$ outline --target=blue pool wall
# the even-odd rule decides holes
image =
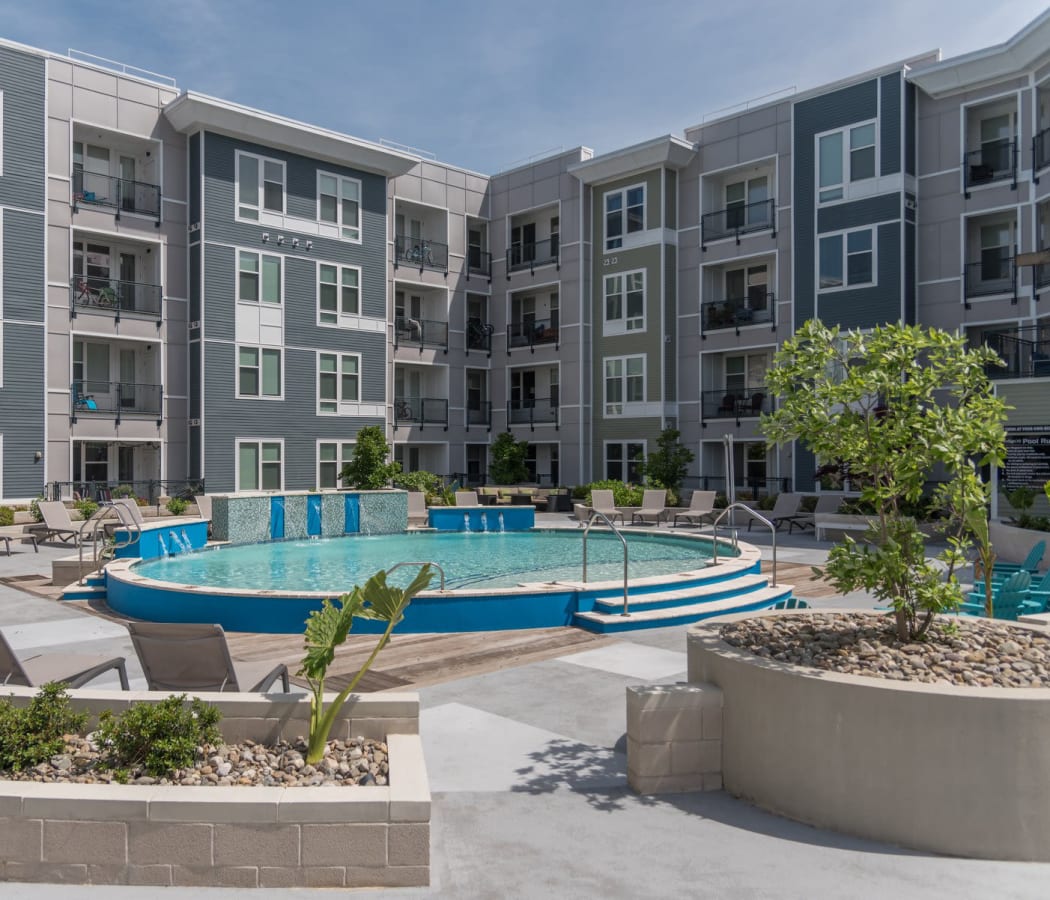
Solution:
[[[535,525],[535,507],[510,507],[504,508],[484,507],[440,507],[428,509],[430,527],[440,531],[464,532],[469,521],[469,531],[476,532],[486,531],[495,532],[500,530],[500,517],[504,531],[522,531],[532,529]]]
[[[376,491],[283,492],[270,494],[215,495],[212,500],[213,539],[238,544],[277,539],[300,539],[312,536],[331,537],[348,533],[385,534],[401,533],[407,528],[407,492],[398,490]]]
[[[204,547],[207,542],[208,521],[199,519],[188,519],[184,521],[167,521],[159,523],[146,523],[142,525],[138,541],[124,547],[118,546],[129,538],[127,531],[121,528],[116,529],[115,535],[117,546],[114,553],[117,558],[132,558],[153,559],[181,551],[180,544],[188,544],[190,549],[196,550]]]

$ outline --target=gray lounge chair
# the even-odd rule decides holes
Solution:
[[[132,498],[119,498],[112,501],[114,506],[120,506],[125,512],[124,519],[132,522],[140,526],[144,523],[144,518],[137,502]]]
[[[596,512],[601,512],[612,522],[618,517],[623,524],[624,516],[620,510],[616,508],[614,500],[614,491],[607,489],[597,489],[591,491],[591,504],[589,516]]]
[[[408,500],[408,527],[426,527],[429,522],[429,516],[426,504],[426,497],[425,493],[418,491],[409,491],[407,496]]]
[[[475,507],[480,506],[477,492],[473,490],[468,490],[464,491],[455,491],[455,505],[458,507]]]
[[[819,494],[813,510],[808,513],[800,513],[788,519],[790,534],[796,526],[803,530],[808,527],[815,529],[815,518],[817,514],[836,514],[843,504],[843,494]]]
[[[72,688],[80,687],[110,670],[116,670],[123,690],[129,690],[129,685],[124,658],[99,655],[61,653],[41,654],[23,659],[17,656],[4,635],[0,631],[0,682],[4,685],[18,685],[28,687],[36,687],[51,682],[60,682]]]
[[[716,491],[698,491],[693,491],[689,507],[685,510],[675,514],[672,525],[677,528],[680,520],[684,520],[689,524],[698,526],[702,525],[705,519],[713,521],[716,514],[714,507],[716,496]]]
[[[177,691],[203,691],[266,692],[279,677],[286,693],[289,689],[288,669],[284,664],[262,663],[233,663],[222,627],[216,624],[128,622],[128,629],[150,690]]]
[[[38,506],[43,522],[31,527],[38,541],[46,541],[53,537],[57,537],[64,542],[72,541],[74,545],[78,545],[80,541],[80,531],[70,518],[69,511],[61,501],[48,501],[40,500]]]
[[[643,494],[642,506],[636,511],[632,513],[632,525],[638,521],[651,523],[656,525],[667,516],[666,501],[666,490],[646,490]]]
[[[786,522],[790,522],[799,515],[802,499],[802,495],[798,493],[782,493],[777,496],[773,509],[761,514],[772,523],[775,529],[779,529],[780,525]],[[753,523],[758,520],[752,517],[748,519],[748,531],[750,531]]]

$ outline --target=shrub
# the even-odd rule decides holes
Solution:
[[[688,469],[688,465],[695,459],[695,455],[679,441],[680,432],[673,428],[665,428],[657,438],[657,449],[651,452],[641,467],[643,473],[650,486],[664,487],[676,498]]]
[[[113,498],[133,498],[136,496],[133,488],[127,484],[122,484],[112,489],[111,494]]]
[[[529,480],[529,472],[525,461],[528,450],[528,441],[516,441],[508,432],[501,432],[492,444],[490,450],[490,459],[489,476],[496,485],[509,485]]]
[[[173,516],[179,516],[183,514],[189,505],[187,501],[181,498],[175,497],[171,497],[165,505],[168,512]]]
[[[38,523],[43,522],[43,516],[39,508],[39,500],[45,499],[42,494],[41,496],[32,500],[29,505],[29,511],[34,521]]]
[[[78,510],[84,520],[88,519],[99,509],[99,504],[92,500],[87,498],[83,498],[74,502],[74,508]]]
[[[8,700],[0,701],[0,770],[16,772],[39,764],[62,752],[65,745],[64,735],[79,733],[87,721],[87,714],[73,711],[63,685],[50,683],[43,686],[26,707],[16,707]]]
[[[118,716],[107,710],[102,713],[96,733],[96,741],[107,749],[106,766],[117,769],[142,767],[148,775],[162,778],[174,770],[193,766],[199,745],[218,743],[222,738],[216,725],[222,716],[218,709],[195,697],[187,706],[185,694],[168,697],[157,703],[135,703]]]
[[[10,526],[14,524],[14,510],[7,506],[0,506],[0,526]]]
[[[423,470],[419,470],[411,472],[402,472],[395,476],[393,480],[394,486],[408,490],[423,492],[426,497],[426,501],[429,505],[435,498],[439,496],[443,486],[441,478],[436,474]]]
[[[582,485],[577,485],[573,487],[571,493],[572,499],[582,501],[586,500],[589,495],[590,487],[589,485],[584,484]]]
[[[368,490],[375,490],[387,487],[393,478],[401,474],[401,465],[397,462],[387,462],[390,450],[385,438],[383,430],[380,426],[367,426],[358,432],[352,459],[340,472],[339,476],[348,486]]]
[[[623,506],[640,506],[644,491],[643,487],[616,480],[606,480],[591,483],[588,487],[587,504],[592,506],[592,490],[612,490],[614,497],[614,505],[618,507]]]

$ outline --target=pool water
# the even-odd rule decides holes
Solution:
[[[509,588],[524,582],[579,581],[582,576],[582,534],[578,530],[504,533],[425,533],[285,541],[217,548],[140,563],[134,567],[135,574],[160,581],[243,590],[306,591],[342,592],[401,561],[434,561],[445,569],[447,590],[476,587]],[[703,568],[711,557],[711,543],[664,535],[626,534],[629,550],[629,578],[634,579]],[[620,540],[607,532],[592,532],[588,539],[588,582],[622,580],[623,552]],[[417,574],[415,568],[407,567],[392,574],[391,583],[405,585]],[[436,577],[430,589],[438,589]]]

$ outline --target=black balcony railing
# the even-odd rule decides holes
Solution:
[[[492,401],[473,401],[467,405],[465,421],[467,431],[472,426],[480,426],[491,430],[492,418]]]
[[[1011,295],[1015,303],[1017,298],[1017,272],[1014,256],[1010,248],[982,251],[982,259],[977,262],[969,263],[964,266],[964,290],[966,299],[977,298],[1005,294]]]
[[[970,188],[1009,179],[1012,188],[1016,188],[1017,172],[1017,152],[1016,141],[1006,138],[984,143],[980,149],[968,152],[964,155],[963,164],[965,185],[968,197]]]
[[[161,190],[157,185],[75,169],[72,176],[73,206],[74,212],[81,207],[103,207],[115,209],[118,220],[122,211],[155,217],[159,226],[161,214]]]
[[[509,355],[512,348],[521,347],[529,347],[533,352],[536,345],[559,343],[559,328],[556,322],[549,319],[545,320],[531,320],[509,323],[507,335],[507,349]]]
[[[984,338],[986,345],[996,352],[1005,363],[1005,367],[997,366],[988,366],[986,371],[990,378],[1025,378],[1050,376],[1050,324],[1013,329],[1001,332],[985,333]]]
[[[447,354],[448,348],[448,323],[437,321],[405,316],[395,316],[394,341],[395,349],[402,347],[418,347],[421,353],[425,347],[442,348]]]
[[[421,272],[425,269],[431,269],[441,271],[447,275],[448,271],[448,245],[442,242],[421,238],[414,238],[404,235],[397,235],[395,242],[395,253],[394,264],[396,268],[402,265],[418,268]]]
[[[702,323],[704,331],[735,328],[739,334],[740,326],[771,323],[775,325],[775,298],[773,293],[753,293],[746,297],[704,302],[702,306]]]
[[[1041,264],[1034,267],[1034,279],[1036,287],[1040,289],[1050,286],[1050,265],[1046,264]]]
[[[525,243],[514,243],[506,250],[507,277],[509,281],[511,272],[527,269],[534,271],[536,267],[554,264],[560,268],[559,249],[560,239],[556,236],[548,239]]]
[[[161,385],[85,380],[78,380],[71,383],[71,420],[75,422],[80,415],[115,417],[118,423],[123,416],[151,416],[161,420],[163,405],[163,390]]]
[[[426,425],[441,425],[445,431],[448,427],[448,399],[430,398],[409,397],[394,399],[394,425],[395,429],[401,425],[418,425],[422,428]]]
[[[491,356],[492,342],[492,336],[494,329],[492,325],[476,318],[470,318],[467,323],[466,334],[466,351],[468,355],[471,350],[482,351]]]
[[[492,256],[491,252],[482,250],[479,246],[468,247],[466,271],[468,281],[471,275],[478,275],[487,278],[491,281],[491,272]]]
[[[707,243],[726,238],[734,237],[739,245],[741,235],[772,229],[772,237],[776,237],[775,208],[775,200],[770,198],[766,200],[745,204],[735,204],[714,212],[704,214],[701,219],[701,249],[705,248]]]
[[[1042,169],[1050,165],[1050,128],[1045,128],[1036,134],[1033,138],[1033,169],[1036,174]],[[1038,176],[1033,180],[1038,184]]]
[[[193,479],[171,480],[151,479],[149,480],[95,481],[88,480],[76,481],[56,481],[48,483],[44,492],[49,500],[57,500],[92,499],[99,502],[125,497],[132,497],[147,501],[148,505],[157,506],[162,496],[191,500],[195,496],[205,494],[205,479]]]
[[[77,276],[70,280],[71,314],[75,318],[78,308],[113,315],[118,321],[123,314],[132,314],[162,318],[163,302],[161,286],[150,284],[115,280],[91,276]]]
[[[740,390],[725,389],[721,390],[702,392],[702,415],[703,419],[724,418],[738,419],[755,417],[772,411],[771,399],[765,391],[757,389],[744,389]]]
[[[511,401],[507,408],[508,425],[529,425],[533,430],[537,424],[545,425],[550,423],[558,427],[558,398],[530,398],[525,400]]]

